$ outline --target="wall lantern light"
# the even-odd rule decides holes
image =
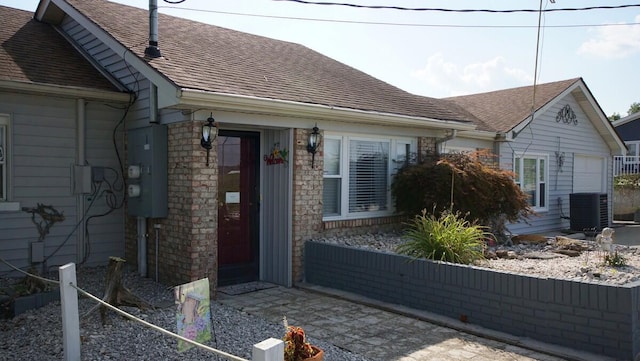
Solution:
[[[314,168],[315,155],[317,151],[320,144],[320,138],[319,129],[316,124],[312,129],[312,131],[309,135],[308,138],[307,151],[312,154],[312,168]]]
[[[201,146],[206,149],[207,152],[206,165],[209,166],[209,153],[212,148],[212,144],[213,140],[217,137],[217,133],[218,123],[216,123],[214,118],[212,118],[212,112],[210,116],[207,120],[206,123],[202,125],[202,131]]]

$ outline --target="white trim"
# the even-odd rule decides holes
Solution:
[[[5,150],[4,174],[0,174],[0,177],[4,177],[5,185],[5,189],[4,200],[0,200],[0,212],[13,212],[20,211],[20,203],[12,200],[13,191],[12,190],[12,160],[11,162],[12,154],[12,130],[11,114],[0,114],[0,125],[6,126],[6,139]]]
[[[323,216],[323,221],[328,221],[377,217],[393,215],[395,211],[390,189],[393,178],[394,165],[392,161],[396,153],[396,147],[399,142],[402,144],[410,144],[412,153],[417,151],[417,140],[411,137],[379,136],[364,136],[357,134],[349,134],[329,133],[325,132],[324,139],[334,139],[340,141],[339,175],[323,176],[323,183],[325,179],[340,179],[340,204],[339,215]],[[351,140],[360,141],[382,142],[388,145],[387,164],[387,179],[386,210],[362,212],[349,212],[349,159]]]
[[[520,178],[514,180],[522,186],[522,181],[524,166],[523,159],[536,159],[536,187],[535,194],[539,195],[540,191],[538,173],[538,162],[540,159],[544,159],[544,182],[545,186],[544,199],[544,206],[542,207],[536,205],[532,205],[532,209],[537,212],[545,212],[549,210],[549,194],[550,190],[549,169],[549,154],[545,153],[528,153],[518,156],[514,150],[512,159],[513,165],[512,169],[515,174],[519,174]],[[515,170],[516,158],[520,158],[520,169],[517,171]],[[540,199],[536,199],[534,203],[537,204]]]
[[[40,21],[52,20],[47,18],[47,12],[51,11],[55,13],[58,10],[50,7],[53,5],[61,10],[80,24],[81,26],[92,34],[100,41],[122,58],[123,54],[130,53],[132,57],[127,57],[126,61],[146,78],[160,89],[167,90],[168,95],[172,93],[170,89],[177,89],[176,85],[168,78],[153,68],[139,56],[127,48],[108,32],[63,0],[50,0],[43,6],[38,8],[36,14],[36,19]],[[167,107],[177,104],[179,101],[174,95],[164,103],[158,105],[162,108]],[[163,62],[163,57],[152,61]]]
[[[75,98],[83,98],[93,100],[101,100],[127,103],[130,99],[129,93],[122,93],[114,91],[109,91],[78,87],[55,85],[16,81],[0,80],[0,91],[36,94]]]
[[[270,99],[232,94],[215,93],[188,89],[182,89],[178,95],[181,100],[181,104],[197,107],[207,107],[222,110],[232,110],[274,115],[301,117],[322,120],[339,120],[345,122],[355,122],[365,124],[373,124],[398,127],[415,127],[437,129],[473,130],[476,126],[469,122],[449,121],[423,117],[410,116],[329,106],[325,105],[301,103],[292,101]]]
[[[617,127],[633,121],[636,120],[640,119],[640,112],[638,112],[627,116],[611,122],[612,127]]]

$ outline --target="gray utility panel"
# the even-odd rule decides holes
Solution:
[[[152,218],[160,218],[167,217],[168,210],[167,187],[167,128],[163,125],[152,124],[147,127],[129,130],[127,140],[128,144],[127,181],[128,213],[133,216]]]

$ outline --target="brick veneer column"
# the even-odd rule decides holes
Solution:
[[[433,157],[437,151],[436,147],[437,147],[436,143],[435,138],[424,137],[420,137],[418,140],[418,162],[423,162],[429,158],[427,157]]]
[[[200,146],[201,122],[191,122],[172,123],[168,128],[168,217],[163,219],[154,219],[147,223],[150,236],[148,244],[148,257],[150,265],[154,263],[155,251],[155,234],[154,223],[162,225],[159,231],[159,276],[161,282],[170,285],[175,285],[203,278],[208,276],[213,290],[217,283],[217,164],[216,140],[210,153],[210,165],[206,167],[206,151]],[[135,232],[135,217],[128,217],[127,234],[127,259],[136,261]],[[149,267],[149,275],[153,276],[154,268]]]
[[[303,271],[303,249],[305,241],[317,235],[322,229],[323,168],[322,143],[315,157],[314,168],[311,167],[312,156],[307,150],[307,139],[311,129],[296,129],[294,133],[294,143],[293,162],[294,166],[293,183],[293,248],[292,252],[293,272],[293,281],[302,281]]]

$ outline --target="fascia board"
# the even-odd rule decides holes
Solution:
[[[127,93],[123,93],[100,90],[90,88],[86,88],[66,86],[43,84],[26,82],[14,81],[0,80],[0,90],[10,92],[37,94],[50,95],[63,97],[91,99],[126,103],[130,101],[130,95]]]
[[[183,89],[178,96],[181,100],[180,105],[195,107],[206,107],[225,110],[307,118],[325,120],[337,120],[345,122],[355,122],[363,124],[374,124],[400,126],[406,126],[426,128],[465,130],[475,130],[475,124],[461,122],[409,116],[351,109],[314,104],[310,104],[288,101],[227,94],[214,93],[188,89]]]
[[[158,87],[159,90],[166,94],[168,93],[172,94],[179,88],[162,74],[156,70],[134,53],[133,53],[112,36],[95,23],[91,21],[64,0],[48,0],[47,5],[53,4],[59,8],[65,13],[76,21],[83,27],[118,55],[130,52],[133,56],[127,57],[125,61],[129,63],[134,68]],[[177,104],[179,99],[163,97],[163,103],[158,106],[166,107]],[[39,7],[36,16],[44,16],[46,8]],[[165,91],[165,89],[174,89],[171,91]],[[43,20],[39,17],[38,20]]]
[[[625,154],[627,150],[623,140],[619,137],[613,126],[593,97],[590,91],[585,87],[580,86],[579,90],[585,97],[595,114],[596,119],[590,118],[591,121],[595,123],[595,127],[601,134],[609,146],[611,150],[620,152],[621,154]],[[588,117],[589,112],[585,111]],[[605,134],[602,134],[603,130]]]
[[[467,138],[472,139],[485,140],[496,141],[498,134],[499,133],[487,131],[471,130],[469,131],[462,131],[458,133],[458,138]],[[510,139],[504,139],[507,140],[512,140]]]
[[[611,123],[613,127],[617,127],[633,121],[636,120],[640,119],[640,112],[638,112],[619,119],[612,122]]]

